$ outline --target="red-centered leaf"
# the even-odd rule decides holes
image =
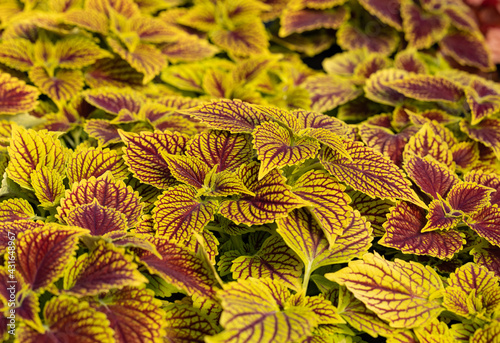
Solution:
[[[229,74],[225,71],[218,69],[209,69],[205,74],[202,82],[205,93],[213,97],[220,98],[227,98],[231,96],[233,85],[233,81]]]
[[[474,32],[478,32],[478,25],[475,19],[472,8],[468,6],[464,6],[460,3],[455,4],[451,3],[446,5],[444,12],[450,19],[452,24],[459,29],[463,31]]]
[[[183,31],[178,29],[174,25],[169,25],[163,21],[157,18],[144,16],[135,16],[130,19],[130,31],[137,33],[137,34],[142,42],[157,44],[176,41],[184,38],[185,34]]]
[[[87,30],[105,35],[109,34],[108,33],[108,20],[107,16],[103,13],[93,9],[89,8],[83,9],[78,8],[74,8],[64,13],[61,17],[61,21],[66,24],[74,25]]]
[[[126,18],[130,18],[136,15],[140,14],[140,10],[133,0],[88,0],[85,5],[85,9],[93,9],[105,14],[109,17],[111,12],[116,12]]]
[[[343,5],[347,0],[294,0],[287,5],[293,9],[309,8],[314,9],[322,10],[337,6]],[[265,3],[274,5],[274,1],[266,0]]]
[[[216,282],[210,270],[208,270],[202,260],[186,248],[178,246],[161,237],[151,238],[151,242],[155,244],[158,252],[163,257],[161,258],[150,252],[141,252],[139,255],[140,260],[152,274],[156,274],[169,283],[178,288],[185,291],[189,295],[196,295],[202,298],[215,298],[215,291],[214,287]]]
[[[164,69],[161,75],[161,79],[165,82],[179,89],[183,90],[196,92],[200,93],[204,93],[202,85],[203,81],[203,77],[205,73],[207,66],[199,63],[193,63],[187,64],[182,64],[170,66]]]
[[[388,86],[398,92],[410,98],[416,99],[420,101],[433,101],[458,102],[464,95],[462,87],[447,79],[438,76],[428,75],[412,75],[406,77],[403,79],[390,82]]]
[[[122,139],[126,145],[123,157],[125,161],[136,178],[145,183],[149,184],[158,188],[163,189],[173,186],[176,182],[169,169],[167,162],[161,153],[161,151],[172,154],[179,154],[185,149],[188,139],[185,135],[169,131],[152,133],[148,132],[143,132],[139,134],[127,133],[120,131]]]
[[[77,148],[73,153],[68,162],[67,169],[67,175],[70,185],[93,176],[98,177],[109,171],[115,179],[125,179],[128,175],[128,170],[122,159],[115,150],[104,149],[100,148]]]
[[[400,1],[396,0],[359,0],[360,4],[371,14],[376,17],[384,23],[391,26],[400,31],[402,30],[402,24],[403,24],[400,11]]]
[[[112,59],[108,58],[99,60],[87,69],[84,74],[86,83],[92,88],[107,87],[111,87],[126,88],[124,87],[138,88],[142,87],[143,74],[139,73],[134,69],[125,61],[120,58],[116,58]]]
[[[240,256],[232,261],[231,271],[234,280],[241,279],[245,280],[249,278],[255,278],[259,279],[268,278],[279,281],[288,287],[296,290],[300,289],[300,277],[302,273],[303,264],[297,256],[279,236],[270,236],[263,244],[260,250],[251,256]]]
[[[477,78],[472,80],[467,88],[465,89],[467,102],[471,111],[471,124],[474,125],[478,124],[482,119],[488,117],[496,112],[500,111],[500,92],[499,88],[495,83],[487,81],[481,78]]]
[[[77,95],[79,91],[83,89],[84,85],[84,78],[82,72],[79,70],[71,70],[61,69],[56,71],[54,75],[50,75],[44,67],[36,66],[29,71],[29,76],[32,81],[42,92],[50,97],[55,103],[62,103],[67,101]]]
[[[375,152],[370,148],[365,146],[360,142],[345,142],[345,146],[352,160],[342,156],[331,149],[323,149],[320,155],[320,162],[330,174],[340,181],[346,183],[356,190],[363,192],[371,196],[386,199],[394,200],[398,198],[412,202],[424,207],[425,206],[412,189],[409,182],[398,167],[381,155]]]
[[[388,55],[395,50],[399,43],[399,36],[398,32],[388,26],[382,26],[375,33],[369,24],[362,29],[351,22],[345,22],[337,31],[336,38],[337,36],[337,44],[344,50],[351,50],[364,48],[371,52],[382,53],[380,54]]]
[[[3,222],[5,221],[0,222],[0,248],[3,252],[9,246],[9,242],[11,242],[10,238],[14,236],[16,237],[22,232],[27,231],[31,231],[37,228],[43,227],[43,222],[39,221],[36,222],[30,219],[31,220],[18,220],[10,222]]]
[[[380,319],[374,312],[370,310],[359,300],[355,298],[354,294],[348,291],[345,287],[341,287],[339,292],[338,301],[338,312],[348,323],[356,329],[367,333],[376,338],[379,335],[386,337],[392,336],[394,329],[390,327],[388,323]]]
[[[495,191],[494,189],[477,184],[473,182],[460,182],[453,186],[447,196],[447,201],[454,210],[457,210],[465,214],[471,214],[490,204],[490,194]]]
[[[123,181],[115,181],[109,172],[102,176],[98,178],[93,177],[73,184],[71,190],[67,190],[65,197],[61,201],[61,205],[57,209],[59,219],[65,221],[71,210],[75,207],[80,205],[91,204],[96,198],[100,205],[106,207],[114,209],[124,214],[127,220],[127,227],[133,227],[138,222],[144,205],[140,203],[138,193],[133,190],[130,186],[126,186]]]
[[[272,170],[274,169],[301,163],[308,159],[314,158],[320,146],[311,138],[299,138],[293,137],[288,130],[273,122],[265,122],[256,127],[253,133],[254,141],[254,147],[257,151],[258,158],[261,162],[258,178],[260,180]]]
[[[473,255],[475,263],[486,268],[491,271],[498,277],[500,277],[500,247],[490,245],[485,247],[481,246],[476,247],[471,250],[470,254]]]
[[[464,120],[460,121],[460,126],[461,130],[467,134],[471,139],[478,141],[491,148],[494,152],[498,159],[500,156],[500,119],[492,118],[486,118],[476,125],[472,126],[468,121]]]
[[[494,342],[500,334],[500,321],[494,321],[477,329],[474,334],[470,336],[470,342],[473,343]]]
[[[99,204],[95,198],[91,203],[78,206],[70,210],[66,219],[65,220],[69,225],[84,228],[89,230],[91,236],[103,236],[112,232],[120,232],[125,233],[127,226],[127,220],[125,214],[122,213],[115,209],[106,207]]]
[[[184,112],[200,120],[215,129],[229,131],[232,133],[250,133],[259,125],[264,122],[269,120],[260,112],[251,107],[251,105],[239,100],[225,100],[219,100]]]
[[[210,58],[220,51],[218,48],[210,44],[207,40],[198,38],[194,35],[187,35],[180,40],[165,45],[161,48],[161,52],[166,56],[168,60],[174,63],[183,62],[195,62]]]
[[[11,199],[5,200],[0,203],[0,223],[13,222],[19,220],[30,220],[35,218],[34,210],[31,204],[27,200],[20,198]]]
[[[485,71],[490,71],[494,69],[494,66],[490,52],[483,37],[476,32],[455,31],[447,34],[444,38],[439,41],[439,46],[445,54],[450,56],[462,65],[476,67]]]
[[[79,69],[94,63],[99,59],[113,57],[108,51],[102,49],[96,44],[90,40],[82,36],[69,36],[56,42],[55,47],[55,55],[57,59],[58,67],[71,69],[75,68]]]
[[[390,129],[363,124],[358,127],[358,132],[362,139],[368,147],[372,148],[377,152],[387,157],[398,166],[401,166],[403,160],[402,156],[403,150],[411,135],[415,133],[417,129],[413,127],[409,127],[408,129],[404,130],[397,134],[393,133]]]
[[[0,62],[11,68],[26,72],[34,65],[33,44],[29,40],[21,38],[13,39],[4,40],[0,45]]]
[[[406,97],[389,86],[389,84],[397,80],[404,79],[408,75],[407,71],[395,69],[383,69],[372,74],[365,84],[364,90],[367,98],[376,102],[389,105],[395,106],[403,102]]]
[[[53,298],[47,302],[43,310],[44,326],[45,331],[40,333],[24,323],[20,325],[17,337],[20,341],[28,343],[37,343],[60,342],[70,341],[79,342],[114,342],[113,334],[113,330],[109,327],[110,323],[104,314],[98,312],[91,308],[87,302],[63,295]]]
[[[135,287],[143,284],[148,281],[139,271],[136,264],[132,262],[134,256],[130,255],[125,255],[125,249],[115,247],[111,244],[103,241],[98,241],[95,249],[76,258],[71,258],[65,271],[63,288],[62,293],[72,295],[77,297],[97,295],[97,294],[107,292],[112,289],[121,289],[125,287]]]
[[[26,83],[6,73],[0,72],[0,114],[14,114],[31,111],[31,110],[35,109],[38,104],[37,99],[40,94],[36,87],[26,85]]]
[[[220,214],[237,224],[258,225],[272,222],[276,219],[284,217],[293,209],[304,205],[304,202],[290,191],[290,187],[285,182],[285,178],[275,169],[270,172],[263,178],[259,182],[258,175],[259,165],[255,162],[242,167],[238,171],[238,175],[243,182],[247,189],[255,194],[255,196],[243,195],[239,200],[230,200],[222,202],[219,209]]]
[[[203,188],[205,179],[211,168],[195,157],[181,155],[177,155],[161,152],[161,155],[166,162],[173,177],[180,182],[190,185],[198,189]]]
[[[178,242],[183,243],[193,235],[202,231],[206,224],[212,220],[217,209],[218,205],[218,201],[209,200],[203,201],[196,197],[196,191],[192,188],[186,185],[180,185],[175,188],[165,191],[158,199],[155,203],[155,207],[152,212],[154,221],[154,226],[157,236],[168,239],[171,242]]]
[[[435,298],[437,292],[442,292],[444,288],[442,279],[433,269],[415,262],[407,262],[397,259],[393,262],[388,261],[379,255],[368,253],[363,256],[363,260],[351,261],[348,267],[334,273],[326,274],[327,278],[347,287],[351,292],[371,310],[375,312],[381,319],[387,320],[392,327],[401,328],[409,328],[421,326],[435,319],[443,310],[440,299]]]
[[[242,194],[256,195],[254,193],[248,190],[239,177],[236,172],[232,172],[228,170],[216,173],[214,167],[207,175],[205,179],[204,185],[205,191],[204,189],[203,195],[211,197],[227,196],[231,195]]]
[[[31,184],[34,190],[36,196],[40,203],[40,206],[47,208],[56,206],[64,195],[65,189],[63,182],[63,177],[56,170],[50,169],[44,166],[38,166],[37,169],[32,172],[30,176],[31,180]]]
[[[498,205],[493,205],[491,206],[487,206],[477,212],[463,218],[464,222],[480,236],[484,238],[492,244],[495,245],[500,246],[500,234],[498,228],[500,225],[500,209]]]
[[[479,294],[492,289],[498,288],[497,282],[497,278],[485,268],[470,262],[455,270],[455,272],[450,274],[448,281],[449,287],[457,287],[459,288],[468,294],[475,289],[477,294]]]
[[[210,131],[201,133],[190,140],[186,148],[186,155],[198,158],[211,168],[217,165],[216,171],[219,172],[226,170],[233,171],[242,165],[250,162],[254,153],[252,149],[251,140],[250,136],[243,134],[233,134],[226,131],[212,130]]]
[[[462,142],[458,143],[451,148],[451,151],[453,156],[453,160],[460,171],[465,171],[471,168],[479,159],[479,152],[478,145],[474,142],[469,142],[465,141],[467,142]]]
[[[33,291],[39,292],[55,281],[63,274],[67,261],[73,254],[77,246],[79,237],[88,231],[74,227],[65,227],[53,223],[47,224],[43,227],[38,227],[20,234],[16,242],[17,246],[17,269],[23,278],[30,286]],[[34,255],[32,251],[38,251]]]
[[[416,49],[406,49],[396,54],[394,61],[394,65],[399,69],[419,74],[427,74],[427,67],[424,60],[419,56]]]
[[[164,329],[166,332],[164,340],[169,343],[184,342],[201,343],[205,342],[204,337],[215,335],[219,330],[218,326],[210,319],[205,316],[198,310],[186,304],[174,303],[168,303],[163,309],[166,314],[166,325]]]
[[[329,174],[319,171],[310,171],[299,178],[292,188],[292,192],[299,197],[310,204],[309,209],[323,231],[330,246],[334,244],[336,237],[342,233],[350,217],[349,213],[351,209],[349,206],[350,199],[345,192],[345,187],[337,182]]]
[[[325,112],[333,109],[356,98],[361,94],[361,90],[356,88],[354,84],[343,79],[329,75],[320,75],[318,76],[313,76],[307,79],[303,86],[309,93],[312,102],[311,107],[314,111]]]
[[[450,215],[445,211],[443,207],[448,208],[447,204],[443,204],[440,200],[434,200],[429,204],[428,213],[426,217],[428,221],[424,227],[421,230],[422,233],[437,230],[446,231],[455,227],[460,221],[459,216]]]
[[[267,34],[263,23],[259,20],[251,20],[237,25],[233,28],[229,30],[220,29],[210,32],[210,37],[213,42],[214,43],[228,52],[237,56],[245,56],[262,54],[267,51],[268,44]]]
[[[328,74],[332,75],[345,76],[349,77],[353,75],[356,68],[360,63],[364,61],[368,53],[363,49],[355,49],[357,50],[348,51],[336,54],[331,57],[325,58],[322,63],[323,68],[326,72]]]
[[[487,173],[479,171],[473,171],[464,175],[464,182],[473,182],[496,190],[497,191],[491,194],[491,201],[490,199],[491,204],[496,204],[500,205],[500,175],[491,173]]]
[[[430,195],[436,200],[440,197],[445,198],[451,188],[460,181],[457,175],[443,164],[438,162],[430,156],[422,157],[415,155],[410,155],[405,161],[404,168],[408,175],[420,188],[424,192]]]
[[[409,1],[404,1],[401,6],[401,14],[403,21],[403,25],[406,39],[411,47],[418,49],[425,49],[430,47],[444,37],[447,32],[449,24],[449,19],[441,14],[435,14],[424,11],[417,5]]]
[[[403,155],[404,160],[409,160],[413,154],[422,158],[429,156],[442,163],[452,170],[454,170],[453,157],[448,145],[445,140],[445,137],[434,132],[432,123],[428,122],[422,126],[418,132],[413,136],[411,137],[404,150]]]
[[[228,283],[218,294],[222,300],[223,312],[220,323],[226,329],[221,333],[212,337],[206,337],[205,342],[210,343],[248,342],[257,337],[261,343],[286,342],[293,342],[304,336],[310,335],[313,327],[317,325],[316,315],[311,309],[304,306],[286,306],[286,301],[291,295],[287,288],[279,282],[266,279],[251,279]]]
[[[291,10],[285,10],[280,18],[280,24],[279,37],[285,37],[293,33],[301,33],[307,31],[324,28],[327,29],[338,29],[342,23],[344,23],[349,17],[349,13],[345,7],[336,7],[338,8],[330,9],[325,11],[308,9],[303,9],[295,11]]]
[[[377,237],[381,236],[385,233],[385,229],[381,226],[387,219],[386,217],[394,203],[389,200],[375,199],[361,192],[352,191],[348,193],[352,201],[350,206],[354,209],[360,212],[361,216],[366,218],[370,225],[373,231],[373,235]]]
[[[367,57],[362,63],[357,66],[355,70],[354,77],[359,80],[359,83],[362,83],[365,79],[369,78],[372,74],[379,70],[385,69],[392,65],[392,62],[387,58],[381,54],[377,53],[370,53]],[[358,82],[358,80],[355,81]]]
[[[349,220],[346,224],[333,245],[328,242],[320,226],[311,213],[303,209],[294,209],[287,217],[277,220],[278,228],[277,232],[281,235],[287,244],[300,258],[306,267],[308,271],[312,272],[320,267],[335,264],[347,262],[366,253],[371,244],[372,239],[370,225],[363,219],[362,219],[357,211],[353,212]]]
[[[99,142],[100,146],[105,146],[114,143],[120,142],[120,136],[118,132],[118,126],[111,124],[109,120],[99,119],[90,119],[92,120],[87,120],[84,126],[85,131],[90,135],[88,136],[95,138]]]
[[[153,292],[142,287],[130,287],[128,286],[119,290],[112,290],[97,301],[93,301],[90,305],[98,311],[105,314],[110,323],[110,327],[114,330],[114,338],[116,342],[132,343],[133,342],[153,342],[159,339],[163,334],[164,319],[165,313],[160,307],[162,302],[155,298]]]
[[[113,87],[107,87],[96,89],[88,90],[83,93],[83,96],[88,103],[109,113],[117,115],[123,110],[125,109],[132,113],[138,113],[146,98],[141,93],[132,90]]]
[[[450,230],[446,232],[436,231],[421,233],[421,229],[426,225],[425,211],[417,206],[403,202],[399,202],[396,206],[392,208],[386,223],[383,226],[386,232],[379,242],[382,245],[398,249],[404,253],[422,255],[429,255],[443,259],[450,258],[456,253],[461,250],[465,241],[463,233],[454,230]]]
[[[152,45],[141,43],[138,44],[133,52],[129,51],[125,48],[115,39],[108,37],[107,41],[113,51],[125,60],[137,71],[144,74],[143,84],[147,83],[160,73],[161,70],[167,66],[166,58],[159,49]]]

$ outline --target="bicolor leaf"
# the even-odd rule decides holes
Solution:
[[[31,204],[27,200],[20,198],[14,198],[5,200],[0,203],[0,223],[13,222],[19,220],[30,220],[35,218],[35,213],[33,208]]]
[[[84,78],[82,73],[80,70],[60,69],[55,71],[52,76],[43,66],[36,66],[29,71],[29,76],[31,80],[41,91],[52,99],[55,103],[63,103],[69,100],[78,94],[84,88]]]
[[[247,189],[243,182],[239,177],[236,172],[232,172],[228,170],[223,171],[218,173],[215,172],[215,166],[207,175],[205,179],[204,185],[206,188],[203,193],[203,195],[212,197],[216,197],[234,195],[241,194],[256,195]]]
[[[31,184],[35,193],[35,195],[40,202],[41,206],[46,208],[56,206],[64,195],[65,189],[62,176],[56,170],[50,169],[44,166],[40,166],[30,174]]]
[[[87,120],[84,126],[84,130],[88,133],[90,137],[95,138],[99,142],[100,146],[106,146],[110,144],[120,142],[120,136],[118,132],[118,126],[110,123],[108,120],[100,119],[91,119]]]
[[[453,156],[445,139],[442,135],[438,135],[433,129],[433,124],[429,122],[422,126],[418,132],[413,136],[411,137],[404,150],[403,155],[404,160],[409,159],[413,154],[422,158],[428,155],[433,158],[438,162],[442,163],[452,170],[454,169]]]
[[[74,36],[69,36],[56,42],[55,47],[55,55],[57,58],[57,63],[60,68],[78,69],[93,64],[99,59],[113,57],[108,51],[102,49],[96,44],[90,40],[81,36]]]
[[[430,322],[438,316],[443,310],[438,294],[444,289],[443,282],[438,274],[431,268],[415,262],[407,262],[397,259],[393,262],[388,261],[379,255],[369,253],[364,255],[362,260],[351,261],[347,267],[335,273],[326,274],[327,278],[347,287],[355,296],[382,319],[387,320],[392,327],[399,328],[411,328],[420,326]]]
[[[383,225],[386,232],[379,242],[382,245],[396,248],[405,253],[410,253],[420,255],[428,255],[440,258],[450,258],[456,253],[461,250],[465,240],[464,234],[454,230],[450,230],[446,232],[438,231],[434,231],[422,233],[421,231],[427,223],[425,211],[412,204],[401,202],[392,208],[386,222]]]
[[[303,86],[309,93],[312,102],[311,107],[314,111],[323,112],[329,111],[358,97],[362,92],[353,83],[337,77],[329,75],[310,76],[304,83]]]
[[[171,154],[180,154],[185,148],[188,141],[188,137],[182,134],[166,131],[162,133],[158,132],[152,133],[148,132],[144,132],[137,134],[120,131],[121,136],[126,145],[124,152],[123,158],[136,178],[145,183],[149,184],[158,188],[163,189],[173,186],[176,182],[171,173],[167,162],[160,152],[165,152]]]
[[[232,29],[218,29],[210,32],[210,37],[213,43],[214,43],[228,52],[237,56],[245,56],[262,54],[266,52],[268,45],[267,33],[263,24],[260,20],[250,20],[234,26]]]
[[[374,236],[381,236],[385,233],[385,229],[381,226],[387,219],[386,217],[390,209],[394,204],[392,201],[373,198],[361,192],[356,191],[352,191],[348,193],[352,201],[350,206],[359,212],[361,216],[366,218],[370,225],[373,231]]]
[[[389,85],[397,80],[401,80],[408,76],[408,72],[397,69],[383,69],[372,74],[365,84],[364,90],[367,98],[373,101],[384,104],[395,106],[403,102],[406,97],[389,86]]]
[[[494,151],[497,158],[500,158],[500,119],[492,118],[487,118],[482,120],[479,124],[472,126],[468,121],[464,120],[460,121],[460,126],[461,130],[467,134],[471,139],[478,141],[489,147]]]
[[[155,207],[153,210],[154,228],[158,236],[167,239],[171,242],[178,242],[182,244],[193,235],[202,231],[206,224],[211,221],[218,207],[218,202],[213,200],[202,200],[197,198],[195,190],[189,186],[185,185],[181,185],[164,192],[155,203]]]
[[[485,71],[491,71],[494,67],[490,51],[489,50],[483,37],[476,32],[456,31],[452,31],[439,41],[439,46],[445,54],[450,56],[462,65],[475,67]]]
[[[426,217],[428,221],[425,225],[421,230],[422,233],[437,230],[446,231],[455,227],[460,221],[459,213],[453,212],[450,214],[451,211],[445,211],[445,208],[448,209],[448,205],[438,200],[434,200],[429,204],[428,209],[428,213]]]
[[[358,26],[352,21],[348,21],[341,26],[337,31],[336,38],[337,36],[337,43],[343,50],[366,49],[370,52],[380,53],[386,55],[388,55],[395,50],[399,43],[399,36],[398,32],[389,26],[381,26],[376,35],[373,32],[371,25],[367,25],[363,27]]]
[[[168,303],[163,309],[166,314],[166,324],[165,328],[166,334],[163,339],[174,342],[178,341],[180,342],[205,343],[204,336],[211,336],[216,334],[219,330],[217,324],[212,320],[205,316],[198,310],[186,304],[172,303]]]
[[[334,75],[352,77],[356,68],[360,63],[364,61],[368,53],[363,49],[354,50],[338,53],[330,57],[324,59],[322,63],[323,68],[327,74]]]
[[[162,71],[161,77],[163,81],[179,89],[188,91],[192,91],[200,93],[204,92],[202,85],[203,81],[203,76],[205,72],[206,66],[198,63],[184,63],[186,64],[181,64],[170,66],[166,68]]]
[[[13,39],[4,40],[0,45],[0,62],[6,65],[11,68],[26,72],[34,65],[33,44],[29,40],[21,38]]]
[[[105,58],[97,61],[84,71],[85,82],[92,88],[107,87],[113,87],[126,88],[124,87],[138,88],[142,87],[143,74],[132,68],[127,62],[120,58]]]
[[[308,138],[301,138],[293,137],[288,130],[273,122],[265,122],[256,127],[253,133],[254,141],[254,147],[257,151],[258,158],[261,162],[258,178],[260,180],[272,170],[274,169],[301,163],[308,159],[314,158],[320,146],[312,139]]]
[[[100,33],[104,35],[108,35],[108,19],[105,13],[99,11],[91,8],[82,9],[80,8],[73,8],[66,12],[65,12],[61,19],[64,23],[77,26],[84,29],[94,32]]]
[[[424,60],[420,57],[415,49],[406,49],[396,54],[394,61],[395,67],[402,70],[419,74],[427,74],[427,66]]]
[[[356,190],[363,192],[371,196],[394,200],[398,198],[416,203],[420,206],[425,206],[415,193],[410,187],[409,182],[404,176],[401,170],[388,160],[368,147],[359,142],[345,142],[345,146],[352,160],[346,158],[330,149],[322,149],[320,156],[320,162],[330,174],[340,181],[348,184]]]
[[[471,124],[474,125],[478,124],[482,119],[500,111],[500,89],[495,83],[479,78],[474,78],[469,84],[465,91],[467,102],[471,111]]]
[[[197,158],[192,156],[176,155],[164,152],[160,152],[162,157],[166,162],[173,177],[180,182],[190,185],[198,189],[203,187],[205,179],[210,170],[208,166]]]
[[[1,92],[0,101],[0,114],[16,114],[33,110],[38,104],[37,99],[40,94],[39,90],[35,87],[27,85],[25,82],[14,77],[7,73],[0,72],[0,88]]]
[[[138,113],[145,100],[144,96],[139,92],[128,89],[122,89],[114,87],[106,87],[97,89],[87,90],[82,94],[86,101],[90,104],[109,113],[117,115],[123,110],[125,109],[132,113]]]
[[[497,246],[487,245],[489,246],[477,246],[471,250],[470,254],[474,256],[474,261],[477,265],[482,266],[486,268],[490,271],[494,273],[498,277],[500,277],[500,248]]]
[[[291,192],[290,187],[285,184],[285,178],[275,168],[259,181],[258,176],[259,165],[256,163],[252,163],[242,167],[238,171],[238,175],[243,182],[247,189],[255,194],[255,196],[245,195],[238,200],[229,200],[225,201],[220,204],[219,213],[237,224],[258,225],[272,222],[276,219],[284,217],[293,209],[304,205],[304,202]]]
[[[465,214],[473,214],[489,204],[490,204],[490,194],[496,190],[471,182],[460,182],[453,186],[447,196],[447,200],[449,204],[453,209]]]
[[[412,75],[400,80],[396,80],[389,83],[388,86],[400,93],[410,98],[416,99],[420,101],[442,101],[456,103],[464,96],[463,88],[445,78],[431,75]]]
[[[400,9],[401,3],[397,0],[391,0],[387,1],[379,0],[359,0],[360,4],[371,14],[376,17],[384,23],[393,27],[398,30],[402,30],[402,24],[403,24],[401,16]]]
[[[500,176],[497,174],[478,171],[472,171],[464,175],[464,182],[471,182],[491,188],[497,190],[491,194],[491,204],[500,204]]]
[[[6,222],[4,221],[0,222],[0,248],[2,251],[6,251],[5,249],[9,246],[10,238],[14,236],[17,237],[21,233],[27,231],[31,231],[37,228],[43,227],[44,225],[42,221],[36,221],[36,222],[31,219],[27,220],[18,220],[10,222]]]
[[[486,206],[481,210],[469,216],[464,218],[464,222],[473,230],[480,236],[484,238],[492,244],[495,245],[500,246],[500,236],[498,230],[500,223],[500,209],[498,205],[494,205],[492,206]]]
[[[279,37],[285,37],[293,33],[299,33],[319,29],[338,29],[342,23],[344,23],[349,17],[349,11],[344,7],[338,7],[325,11],[311,9],[289,10],[285,10],[280,17],[280,24]]]
[[[88,231],[74,227],[66,227],[52,223],[25,232],[19,235],[17,242],[17,268],[23,278],[30,286],[33,291],[40,292],[58,279],[64,272],[67,261],[73,254],[77,247],[79,237]],[[31,251],[37,251],[37,254],[32,254]]]
[[[354,139],[355,135],[354,133],[354,129],[342,121],[334,117],[329,116],[318,112],[303,110],[295,110],[291,113],[297,116],[298,124],[301,129],[323,129],[333,133],[333,134],[343,136],[349,139]],[[314,135],[311,130],[311,135],[315,136]],[[342,153],[345,155],[345,152]]]
[[[215,46],[211,44],[206,40],[193,35],[187,35],[180,40],[164,45],[161,49],[162,54],[166,56],[169,61],[174,63],[183,62],[194,62],[199,61],[213,57],[220,50]]]
[[[460,142],[451,147],[452,156],[458,170],[464,172],[471,168],[479,159],[479,152],[478,145],[474,142],[464,141],[466,142]]]

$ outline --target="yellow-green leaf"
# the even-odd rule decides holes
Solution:
[[[65,189],[62,176],[56,170],[48,168],[44,166],[40,166],[30,174],[31,184],[42,207],[52,207],[58,204],[60,200],[64,195]]]

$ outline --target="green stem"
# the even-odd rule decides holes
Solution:
[[[290,185],[290,181],[294,181],[298,179],[303,175],[309,171],[312,170],[323,170],[323,166],[320,162],[316,162],[305,166],[304,167],[300,167],[294,170],[288,179]]]
[[[305,269],[303,282],[302,287],[305,295],[307,293],[308,283],[309,285],[310,278],[312,271],[312,262],[310,262],[306,265]]]

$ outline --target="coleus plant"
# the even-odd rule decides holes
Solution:
[[[498,303],[500,268],[499,85],[478,75],[493,69],[490,54],[466,7],[456,1],[194,1],[29,1],[0,3],[1,36],[0,47],[0,141],[1,203],[0,243],[2,251],[0,335],[10,342],[373,342],[380,336],[388,342],[494,342],[500,330]],[[312,70],[291,50],[313,56],[333,44],[335,35],[342,52],[322,61],[324,72]],[[8,247],[10,235],[15,234],[16,273],[10,273]],[[13,278],[17,281],[14,303],[8,289]],[[8,326],[12,308],[16,316],[14,328]],[[475,48],[463,50],[463,38]],[[470,72],[452,69],[461,65]]]

